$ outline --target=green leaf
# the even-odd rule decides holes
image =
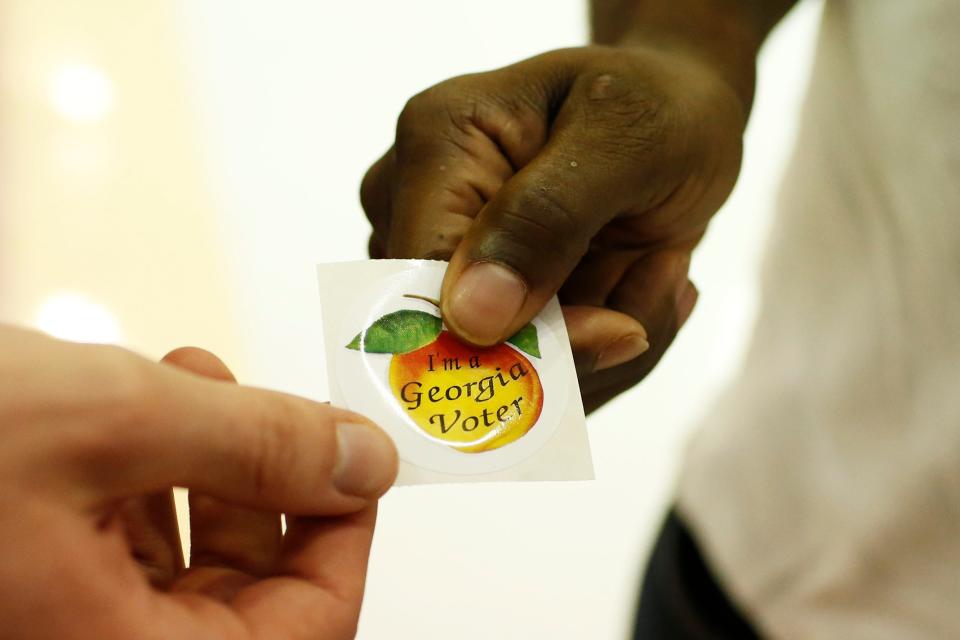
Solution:
[[[520,350],[528,354],[537,358],[541,358],[536,327],[531,323],[529,323],[508,339],[506,342],[516,347]]]
[[[413,351],[434,341],[441,331],[442,325],[440,318],[422,311],[400,310],[383,316],[355,337],[345,348],[372,353],[386,353],[395,354]]]

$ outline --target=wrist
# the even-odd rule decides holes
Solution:
[[[710,69],[733,89],[743,102],[745,110],[749,112],[754,93],[756,74],[756,58],[769,26],[759,27],[747,12],[730,10],[729,3],[712,0],[706,3],[695,0],[680,0],[681,4],[691,6],[658,10],[655,3],[637,6],[629,12],[621,8],[616,12],[617,20],[599,14],[596,3],[593,24],[593,42],[615,47],[656,49],[687,57]]]

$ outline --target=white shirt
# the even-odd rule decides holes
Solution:
[[[956,0],[827,0],[811,87],[763,271],[761,312],[745,368],[689,445],[677,502],[715,572],[734,600],[767,635],[784,638],[859,639],[960,638],[960,3]]]

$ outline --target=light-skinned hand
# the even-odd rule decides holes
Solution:
[[[363,416],[293,396],[236,385],[230,372],[215,356],[198,349],[178,349],[157,365],[120,348],[66,343],[31,332],[0,325],[0,540],[0,635],[5,639],[248,639],[352,638],[356,630],[378,497],[393,483],[398,461],[391,440]],[[184,569],[171,489],[174,485],[190,488],[191,568]],[[287,514],[287,534],[281,535],[280,512]]]

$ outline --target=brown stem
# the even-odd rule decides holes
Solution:
[[[440,309],[440,301],[427,297],[415,294],[404,294],[403,298],[404,297],[408,298],[421,300],[429,303],[433,305],[438,309]]]

